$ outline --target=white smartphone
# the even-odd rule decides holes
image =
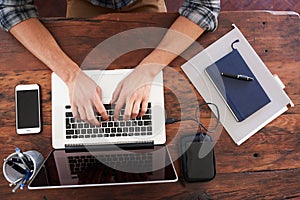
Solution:
[[[28,84],[26,85],[17,85],[15,88],[16,113],[16,132],[19,134],[24,134],[39,133],[41,130],[41,124],[40,101],[40,88],[38,84]]]

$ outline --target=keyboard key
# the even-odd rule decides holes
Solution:
[[[145,126],[152,125],[152,122],[150,121],[144,121],[144,124]]]
[[[98,129],[93,129],[93,133],[98,133]]]
[[[131,126],[131,121],[126,121],[126,126],[129,127]]]
[[[66,112],[66,117],[73,117],[72,112]]]
[[[132,121],[131,124],[132,122],[132,126],[137,126],[137,121]]]
[[[151,115],[147,114],[143,116],[142,115],[142,120],[147,120],[151,119]]]
[[[72,125],[71,127],[71,124],[66,124],[66,129],[71,129]]]
[[[147,114],[151,114],[151,109],[146,109],[148,110],[144,113]]]
[[[121,133],[122,132],[122,128],[117,128],[117,133]]]
[[[101,125],[103,127],[107,127],[107,122],[102,122]]]
[[[112,110],[109,110],[108,112],[108,116],[109,114],[110,116],[115,114],[114,113]]]
[[[74,130],[66,130],[66,134],[69,135],[73,135],[74,134]]]
[[[99,131],[99,133],[104,133],[104,128],[100,128]]]

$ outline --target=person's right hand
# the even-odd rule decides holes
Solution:
[[[108,116],[105,108],[102,102],[101,97],[102,93],[100,87],[90,78],[83,72],[79,70],[74,80],[67,84],[69,90],[70,102],[73,115],[76,119],[82,120],[88,123],[96,125],[100,125],[100,123],[95,116],[94,107],[96,112],[97,112],[101,115],[103,120],[108,120]]]

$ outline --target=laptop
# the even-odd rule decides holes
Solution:
[[[29,189],[63,188],[76,187],[118,185],[154,183],[176,182],[178,179],[171,157],[165,144],[166,140],[163,87],[163,76],[162,72],[157,75],[152,84],[147,112],[143,117],[125,121],[121,119],[118,121],[113,121],[113,105],[109,105],[113,93],[119,82],[132,72],[132,69],[122,69],[118,70],[84,70],[84,72],[100,86],[102,90],[102,100],[110,117],[110,121],[101,121],[101,117],[97,116],[101,122],[100,126],[91,125],[77,120],[73,117],[69,103],[69,99],[68,90],[64,82],[53,72],[52,76],[52,144],[54,149],[45,160],[44,163],[28,186]]]

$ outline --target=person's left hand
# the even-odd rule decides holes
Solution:
[[[155,76],[154,74],[149,73],[149,70],[147,70],[147,67],[152,67],[144,65],[143,67],[139,68],[138,67],[124,79],[119,83],[116,89],[113,94],[112,101],[111,99],[111,104],[115,103],[114,120],[118,120],[120,111],[125,104],[124,120],[133,119],[139,116],[143,116],[147,110],[148,103],[151,87],[152,82]]]

